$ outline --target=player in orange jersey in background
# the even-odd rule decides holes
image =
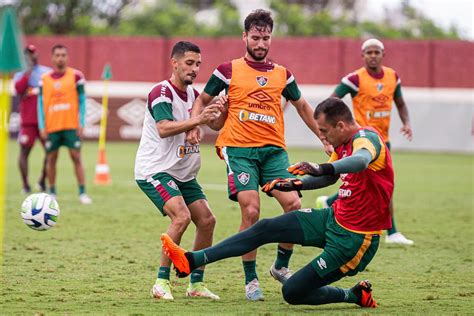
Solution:
[[[389,128],[391,117],[392,103],[395,102],[399,115],[403,125],[400,132],[411,142],[413,134],[410,124],[408,110],[402,95],[400,78],[394,70],[388,67],[382,65],[384,55],[385,55],[383,43],[376,39],[369,39],[362,44],[362,55],[365,65],[359,69],[351,73],[344,77],[331,96],[341,98],[350,93],[352,98],[354,115],[358,124],[362,126],[369,126],[375,128],[382,136],[384,141],[390,150]],[[411,245],[415,242],[406,238],[402,233],[397,231],[393,215],[393,200],[390,206],[392,217],[392,228],[387,230],[386,243],[390,243],[406,245]],[[317,199],[317,208],[331,206],[338,197],[338,193],[330,197],[322,196]]]
[[[80,154],[81,140],[85,123],[86,102],[84,88],[85,80],[83,74],[79,71],[67,66],[68,60],[68,55],[67,48],[62,45],[55,45],[52,49],[52,58],[53,70],[43,75],[40,84],[40,92],[38,102],[38,124],[42,138],[46,140],[47,160],[47,175],[49,187],[49,193],[56,197],[56,166],[59,147],[63,145],[69,148],[70,157],[73,162],[76,176],[78,181],[79,189],[79,201],[83,204],[91,204],[92,200],[88,196],[85,191],[85,176]]]
[[[289,162],[284,136],[284,123],[282,107],[282,96],[291,102],[307,126],[318,136],[317,124],[312,117],[312,108],[302,96],[295,79],[289,70],[268,60],[267,55],[270,48],[273,25],[273,20],[270,12],[263,10],[255,10],[245,18],[243,40],[246,46],[246,53],[244,57],[222,64],[215,69],[204,90],[194,103],[192,115],[196,116],[224,89],[227,93],[227,107],[223,109],[222,115],[209,126],[216,130],[220,130],[216,145],[221,158],[225,160],[227,166],[228,194],[230,199],[239,203],[242,216],[239,231],[247,229],[258,221],[260,214],[259,186],[278,178],[287,178],[291,176],[287,169]],[[245,275],[246,291],[246,298],[251,301],[264,300],[256,271],[256,250],[242,256]],[[283,283],[292,275],[288,267],[293,248],[293,244],[279,244],[276,260],[269,270],[274,278]],[[300,208],[301,203],[297,192],[286,192],[274,191],[273,195],[286,213]],[[192,144],[199,141],[199,129],[194,129],[188,133],[188,139]]]

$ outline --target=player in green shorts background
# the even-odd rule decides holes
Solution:
[[[363,270],[376,254],[382,230],[392,227],[389,206],[393,192],[394,178],[390,154],[379,134],[371,128],[361,128],[355,121],[348,107],[338,98],[329,98],[318,105],[314,113],[322,139],[333,145],[335,150],[328,163],[318,164],[301,162],[289,167],[288,171],[296,175],[309,175],[301,180],[296,178],[276,179],[266,184],[262,189],[266,193],[277,191],[293,191],[317,189],[331,185],[341,178],[342,184],[339,190],[341,198],[336,201],[331,208],[319,209],[301,209],[274,218],[261,220],[251,227],[211,247],[198,251],[187,252],[175,244],[166,234],[162,235],[163,248],[172,260],[178,275],[182,277],[190,273],[195,267],[242,254],[257,248],[263,244],[282,242],[322,248],[322,252],[283,283],[282,292],[285,301],[291,304],[317,305],[341,302],[354,303],[364,307],[377,307],[376,303],[372,296],[372,285],[367,281],[361,281],[351,288],[341,288],[329,285],[346,276],[352,276]]]

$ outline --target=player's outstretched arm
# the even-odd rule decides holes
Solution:
[[[307,101],[302,97],[296,101],[290,99],[290,101],[296,109],[299,115],[311,131],[320,139],[321,139],[317,125],[316,121],[313,117],[313,110]],[[333,147],[329,143],[322,141],[326,154],[330,155],[333,151]]]

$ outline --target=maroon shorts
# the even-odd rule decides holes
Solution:
[[[21,146],[28,147],[32,147],[36,141],[37,137],[44,146],[44,141],[41,139],[39,130],[37,126],[21,126],[18,136],[18,142]]]

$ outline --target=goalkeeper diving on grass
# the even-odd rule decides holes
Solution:
[[[253,226],[211,247],[196,251],[188,252],[176,245],[168,235],[163,234],[161,238],[164,251],[173,262],[178,275],[183,278],[197,267],[227,258],[239,256],[265,244],[281,242],[291,243],[322,248],[322,252],[309,263],[290,277],[282,286],[283,299],[290,304],[318,305],[339,302],[354,303],[364,307],[377,307],[376,303],[372,296],[372,286],[367,280],[361,281],[351,288],[345,289],[329,285],[346,276],[352,276],[364,270],[376,253],[382,231],[391,227],[391,219],[389,208],[394,186],[394,177],[390,153],[380,135],[371,127],[360,127],[355,121],[348,107],[342,100],[335,98],[328,98],[316,107],[314,114],[322,139],[333,145],[335,150],[328,163],[317,164],[308,162],[299,162],[289,167],[288,171],[295,175],[305,175],[301,178],[276,179],[264,185],[262,190],[271,196],[273,190],[286,191],[298,191],[322,188],[334,184],[340,177],[342,184],[339,189],[339,198],[330,208],[318,209],[302,209],[269,219],[262,219]]]

